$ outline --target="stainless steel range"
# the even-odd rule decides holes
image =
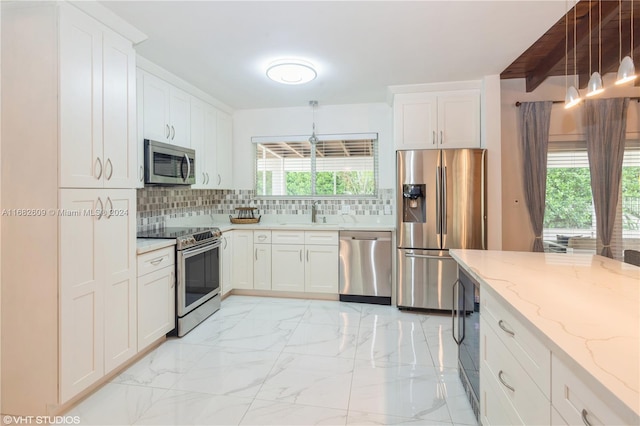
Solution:
[[[206,228],[176,228],[170,227],[153,231],[138,233],[138,238],[147,238],[176,239],[176,275],[177,279],[176,292],[176,330],[179,337],[183,336],[220,308],[220,255],[221,233],[219,229],[214,227]]]

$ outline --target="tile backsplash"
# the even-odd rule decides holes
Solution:
[[[311,214],[311,202],[317,202],[317,214],[324,216],[337,215],[341,214],[343,204],[348,204],[352,215],[384,215],[384,205],[393,206],[393,189],[380,189],[377,199],[333,199],[301,200],[255,199],[255,190],[202,190],[187,188],[163,187],[150,187],[137,190],[137,223],[138,231],[145,231],[164,226],[167,219],[212,214],[236,215],[235,207],[249,206],[256,207],[258,215],[294,214]]]

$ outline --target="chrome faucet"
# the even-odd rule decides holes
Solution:
[[[311,219],[312,223],[316,223],[317,219],[317,202],[312,202],[311,209]]]

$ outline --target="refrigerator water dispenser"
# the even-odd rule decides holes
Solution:
[[[403,222],[426,223],[426,217],[425,184],[403,184]]]

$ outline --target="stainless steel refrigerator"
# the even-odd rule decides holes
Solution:
[[[457,264],[450,256],[448,251],[455,248],[472,249],[486,249],[486,149],[443,149],[439,150],[417,150],[397,151],[397,214],[398,218],[397,235],[397,306],[402,308],[452,311],[454,305],[453,286],[457,278]]]

